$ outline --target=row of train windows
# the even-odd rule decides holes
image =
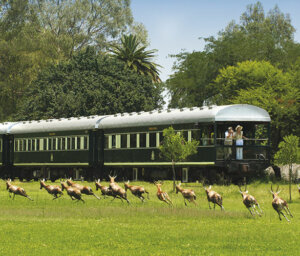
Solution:
[[[148,148],[159,147],[161,144],[163,140],[163,133],[161,132],[151,132],[147,133],[127,134],[109,134],[105,135],[105,149],[122,148]],[[201,139],[200,138],[199,134],[199,130],[189,130],[187,131],[177,131],[182,134],[186,141],[197,140]]]
[[[15,139],[15,152],[40,151],[50,151],[77,150],[87,150],[88,148],[88,136],[76,136],[72,137],[62,137],[40,138],[36,138],[24,139],[26,138]]]

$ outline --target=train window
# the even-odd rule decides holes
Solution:
[[[67,150],[70,150],[71,148],[71,138],[69,137],[67,137]]]
[[[152,147],[156,147],[156,133],[150,133],[149,136],[150,137],[149,140],[149,146]]]
[[[57,150],[57,138],[53,138],[53,150]]]
[[[159,147],[160,145],[160,134],[158,131],[156,134],[156,147]]]
[[[19,151],[18,150],[18,140],[15,140],[15,152]],[[1,142],[3,141],[0,140],[0,153],[2,149],[2,143]]]
[[[57,138],[57,150],[61,150],[62,149],[61,146],[61,142],[62,138]]]
[[[44,138],[43,141],[43,150],[45,150],[46,152],[47,148],[47,143],[48,145],[47,141],[48,142],[46,138]]]
[[[111,135],[111,146],[112,148],[116,148],[116,135]]]
[[[52,138],[48,138],[48,150],[52,150],[53,148]]]
[[[192,131],[188,131],[188,141],[191,141],[192,139]]]
[[[77,137],[77,147],[76,147],[79,151],[81,148],[81,137]]]
[[[35,144],[36,140],[34,138],[32,141],[32,151],[36,151],[36,142]]]
[[[88,145],[89,147],[88,142],[88,138],[86,135],[84,138],[84,149],[88,149]]]
[[[127,134],[127,148],[130,148],[130,134]]]
[[[62,150],[66,150],[66,138],[62,138],[62,143],[61,141],[62,145]]]
[[[23,151],[23,140],[20,139],[19,142],[19,151]]]
[[[140,136],[140,142],[139,146],[142,147],[146,147],[146,133],[141,133],[139,134]]]
[[[27,151],[27,141],[25,138],[23,141],[23,151]]]
[[[33,141],[30,139],[28,139],[28,151],[32,151],[31,145],[33,144],[31,142]]]
[[[74,150],[75,150],[75,145],[76,147],[75,142],[76,141],[74,136],[73,138],[72,136],[71,141],[72,141],[71,145],[71,149]]]
[[[193,140],[200,141],[200,130],[192,130],[192,137],[191,135],[192,139]]]
[[[127,134],[121,134],[121,148],[127,148]]]
[[[159,145],[162,145],[163,141],[163,132],[159,132]]]
[[[136,148],[137,146],[137,134],[130,134],[130,148]]]
[[[147,134],[146,132],[146,147],[148,148],[150,144],[149,139],[150,141],[149,137],[150,137],[148,132]]]
[[[136,147],[139,148],[140,146],[140,134],[136,134]]]
[[[40,139],[36,139],[36,151],[39,151],[40,149]]]

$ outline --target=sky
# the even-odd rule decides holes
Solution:
[[[156,57],[154,61],[162,66],[160,76],[163,82],[168,79],[169,75],[173,73],[172,68],[175,59],[168,56],[171,54],[177,54],[183,51],[191,52],[194,51],[202,51],[205,44],[203,40],[199,39],[211,36],[217,36],[217,33],[225,28],[231,20],[235,20],[238,24],[241,14],[245,12],[247,5],[256,3],[258,1],[242,0],[131,0],[131,8],[135,21],[143,23],[148,33],[148,37],[150,44],[148,49],[157,49]],[[300,17],[299,13],[300,7],[300,0],[260,0],[266,13],[277,5],[283,14],[289,14],[291,19],[292,24],[296,30],[294,37],[295,41],[300,42]]]

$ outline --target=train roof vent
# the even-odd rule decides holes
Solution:
[[[212,109],[213,107],[214,106],[209,106],[208,109]]]
[[[128,114],[130,115],[130,116],[138,114],[136,112],[132,112]]]
[[[205,107],[200,107],[200,110],[203,110],[204,108]]]
[[[141,111],[136,114],[140,115],[144,113],[144,112],[145,111]]]

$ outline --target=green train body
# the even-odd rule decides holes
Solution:
[[[1,178],[35,179],[42,178],[54,179],[67,177],[92,179],[97,178],[107,178],[108,174],[113,172],[126,179],[139,179],[150,180],[171,178],[170,167],[171,163],[160,157],[159,145],[163,142],[162,130],[171,126],[188,140],[199,140],[198,152],[184,161],[176,164],[177,177],[183,181],[196,180],[201,176],[208,176],[213,180],[213,176],[222,173],[228,175],[241,175],[250,174],[269,165],[269,133],[270,117],[266,111],[257,107],[249,105],[231,105],[196,108],[190,108],[171,110],[155,110],[150,112],[130,113],[103,116],[99,116],[7,123],[0,125],[1,167]],[[224,143],[224,134],[228,126],[234,127],[238,124],[244,126],[244,133],[249,139],[243,146],[243,159],[238,161],[235,157],[236,145],[230,146],[232,153],[230,159],[225,157],[225,152],[228,148]]]

